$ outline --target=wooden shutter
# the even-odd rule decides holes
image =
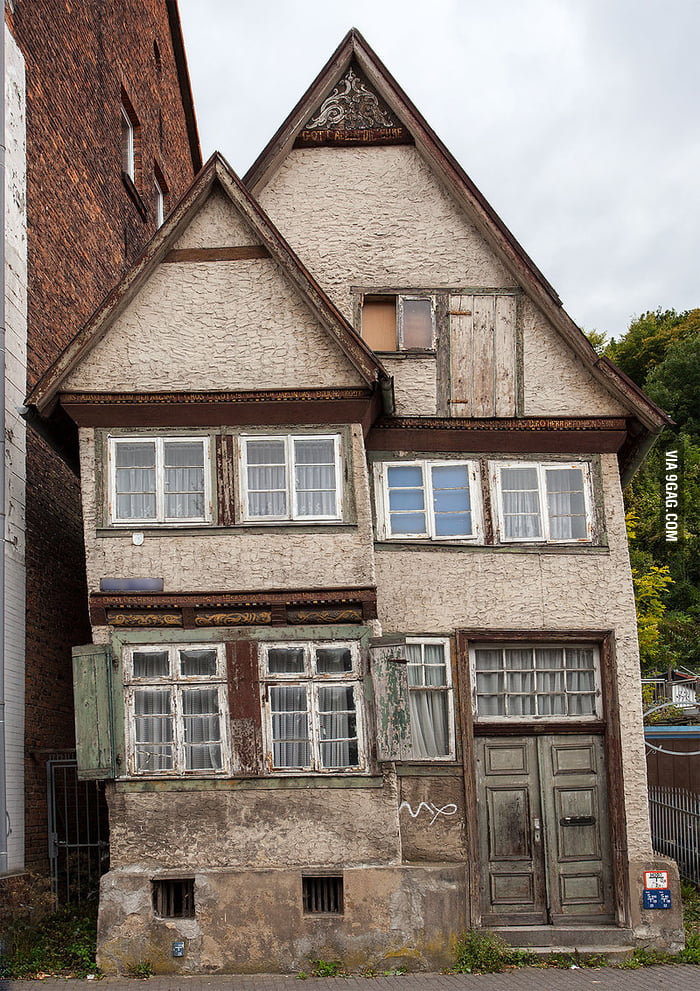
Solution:
[[[257,643],[249,641],[234,641],[226,644],[227,659],[228,691],[231,731],[232,761],[235,774],[260,774],[264,771],[263,755],[261,702],[258,672],[258,658]]]
[[[377,645],[370,648],[370,663],[375,703],[377,750],[377,757],[379,761],[386,760],[397,761],[410,759],[412,755],[412,742],[408,693],[407,662],[405,645]]]
[[[73,647],[73,680],[78,777],[83,780],[107,779],[116,777],[116,761],[111,648],[106,645],[88,645]]]
[[[450,296],[450,348],[451,380],[450,408],[452,416],[475,417],[515,416],[516,407],[516,389],[515,380],[516,296],[509,294],[462,294]]]

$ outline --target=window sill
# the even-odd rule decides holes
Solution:
[[[223,526],[206,524],[196,525],[189,524],[181,525],[171,523],[145,526],[133,525],[117,525],[106,527],[98,527],[95,532],[98,538],[131,537],[133,533],[141,533],[146,537],[188,536],[195,535],[220,536],[245,533],[296,532],[306,533],[331,532],[343,532],[357,528],[357,522],[320,521],[315,523],[301,522],[283,522],[276,521],[264,524],[239,522],[231,526]]]
[[[136,207],[143,220],[146,221],[148,215],[146,206],[143,201],[133,180],[126,172],[122,171],[122,180],[130,198]]]
[[[115,785],[118,792],[129,793],[148,792],[261,790],[268,791],[309,789],[374,789],[383,787],[383,777],[366,771],[339,775],[312,774],[259,776],[216,778],[187,778],[169,777],[141,779],[129,778],[117,779]]]
[[[409,541],[391,540],[375,541],[375,550],[411,551],[449,551],[505,554],[604,555],[608,555],[610,551],[608,545],[574,544],[478,544],[474,542],[415,540]]]
[[[437,349],[414,349],[416,350],[388,351],[375,351],[374,353],[383,359],[397,358],[403,360],[416,358],[421,359],[429,358],[434,360],[437,356]]]

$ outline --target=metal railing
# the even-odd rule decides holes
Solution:
[[[700,885],[700,796],[684,789],[661,786],[655,786],[649,789],[649,799],[652,841],[655,852],[673,858],[678,864],[680,876]]]

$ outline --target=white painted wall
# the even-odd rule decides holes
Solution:
[[[24,863],[24,676],[25,624],[25,485],[26,481],[25,426],[17,411],[23,405],[26,388],[27,269],[26,192],[26,100],[24,59],[9,31],[5,28],[5,98],[6,118],[5,235],[6,449],[6,521],[3,545],[5,560],[5,584],[4,593],[5,627],[3,631],[5,656],[6,750],[7,802],[10,831],[8,839],[9,870],[22,870]]]

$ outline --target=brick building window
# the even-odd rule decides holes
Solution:
[[[135,186],[139,185],[141,170],[141,141],[140,126],[138,118],[131,102],[122,88],[121,95],[120,117],[121,123],[121,160],[122,172]]]

